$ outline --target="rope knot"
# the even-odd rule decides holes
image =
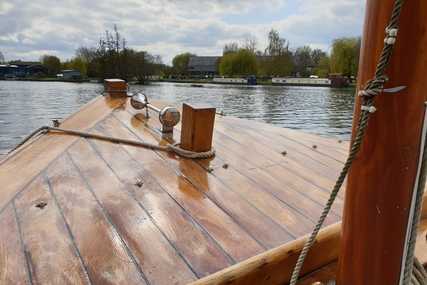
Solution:
[[[362,111],[366,111],[370,113],[375,113],[377,109],[373,106],[370,106],[362,105],[361,108]]]
[[[393,45],[395,44],[398,32],[398,29],[396,28],[386,28],[386,35],[387,35],[385,39],[384,38],[384,43],[386,43],[388,45]]]
[[[382,75],[371,80],[366,84],[366,88],[358,92],[358,96],[365,97],[371,97],[369,98],[379,95],[384,89],[384,84],[389,80],[387,76],[386,75]]]

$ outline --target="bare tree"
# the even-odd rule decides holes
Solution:
[[[239,48],[238,44],[236,42],[232,42],[228,44],[225,44],[224,48],[223,49],[223,55],[228,54],[226,53],[230,53],[237,52]]]
[[[0,64],[6,63],[5,62],[5,58],[2,52],[0,50]]]
[[[256,53],[257,47],[257,41],[255,37],[251,35],[245,38],[243,44],[243,48],[253,53]]]
[[[265,54],[269,56],[280,56],[289,53],[289,42],[285,39],[280,37],[279,32],[273,29],[272,28],[268,35],[268,45],[265,51]]]

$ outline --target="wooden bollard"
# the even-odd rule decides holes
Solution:
[[[216,108],[199,106],[191,105],[184,103],[182,110],[181,144],[181,148],[192,151],[199,152],[203,152],[211,150],[215,117],[216,112]]]
[[[128,85],[127,85],[126,81],[125,81],[121,79],[105,79],[104,82],[104,91],[110,95],[115,96],[121,97],[123,96],[127,96]]]

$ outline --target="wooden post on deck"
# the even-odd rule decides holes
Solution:
[[[212,146],[213,133],[216,109],[211,107],[205,107],[192,105],[184,103],[182,110],[181,144],[182,149],[198,152],[203,152],[211,150]]]
[[[105,79],[104,82],[104,92],[109,94],[110,95],[114,96],[121,97],[127,96],[128,85],[127,85],[126,81],[125,81],[121,79]]]
[[[378,110],[372,115],[361,150],[349,173],[344,210],[342,236],[337,282],[341,285],[364,285],[368,284],[379,285],[399,285],[409,210],[417,170],[424,109],[424,103],[427,98],[427,0],[411,0],[404,3],[396,45],[389,67],[386,72],[389,78],[386,88],[401,86],[408,86],[405,90],[393,94],[381,93],[374,102]],[[376,64],[384,42],[385,29],[390,17],[394,0],[368,0],[367,5],[359,71],[358,89],[363,88],[367,81],[373,78]],[[356,98],[354,125],[356,126],[360,112],[360,98]]]

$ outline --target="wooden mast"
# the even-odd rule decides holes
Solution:
[[[404,3],[398,37],[390,64],[386,72],[390,79],[385,87],[408,86],[405,90],[395,94],[381,93],[376,100],[377,112],[372,115],[361,150],[349,173],[345,203],[341,249],[337,278],[338,284],[344,285],[381,284],[394,285],[399,284],[402,258],[411,197],[416,174],[425,102],[427,97],[427,0],[409,0]],[[373,78],[376,64],[384,43],[385,32],[395,0],[368,0],[367,5],[359,71],[358,88],[363,88],[367,81]],[[356,98],[354,126],[356,125],[360,112],[360,98]]]

